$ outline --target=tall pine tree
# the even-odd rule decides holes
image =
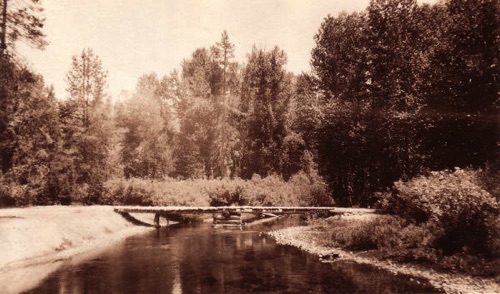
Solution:
[[[111,136],[110,105],[106,91],[107,81],[106,83],[107,74],[103,68],[100,58],[90,49],[84,49],[80,55],[73,56],[71,67],[66,76],[67,88],[70,99],[63,103],[61,114],[65,147],[72,160],[72,167],[73,175],[71,179],[76,187],[74,194],[75,200],[85,203],[98,203],[103,191],[103,184],[108,176],[108,153],[110,148],[109,144]]]

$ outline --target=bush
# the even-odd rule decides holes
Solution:
[[[114,205],[120,204],[125,205],[153,205],[154,188],[151,182],[146,180],[132,178],[131,180],[119,179],[114,179],[106,182],[104,186],[105,192],[103,199],[103,203]]]
[[[495,163],[487,163],[484,172],[480,173],[481,186],[491,194],[495,198],[497,202],[500,201],[500,185],[497,183],[500,183],[500,156]]]
[[[351,250],[367,250],[376,249],[393,254],[404,254],[409,250],[428,246],[432,238],[430,233],[427,228],[414,225],[403,219],[396,216],[382,215],[370,221],[348,220],[335,220],[329,227],[332,242],[337,246]]]
[[[427,175],[417,177],[407,182],[400,181],[395,183],[393,192],[385,197],[382,202],[382,206],[386,211],[397,215],[416,225],[423,225],[432,230],[434,237],[434,245],[437,249],[442,250],[445,255],[449,255],[466,250],[471,250],[477,253],[486,253],[490,255],[498,255],[498,245],[496,240],[498,236],[498,224],[497,217],[499,210],[498,204],[491,194],[481,188],[479,179],[480,171],[464,170],[456,168],[453,172],[446,171],[432,172]]]
[[[12,207],[16,205],[16,199],[13,197],[11,192],[8,186],[5,184],[4,183],[0,177],[0,208],[3,207]]]
[[[499,273],[498,261],[500,245],[500,224],[498,203],[492,195],[481,187],[485,176],[481,171],[456,169],[453,171],[432,172],[427,175],[417,177],[406,182],[400,181],[395,184],[392,192],[381,196],[380,206],[392,215],[382,215],[370,221],[331,220],[322,231],[328,231],[331,235],[330,244],[351,250],[378,250],[375,254],[382,257],[404,262],[426,263],[447,270],[456,270],[470,274],[497,278]]]
[[[307,206],[330,205],[334,204],[329,195],[326,186],[319,178],[309,177],[304,174],[294,175],[288,182],[275,175],[264,178],[256,176],[249,180],[236,179],[208,180],[201,179],[180,181],[171,179],[160,181],[155,181],[139,179],[115,179],[107,181],[104,187],[105,191],[103,199],[104,204],[140,205],[205,206],[209,205],[216,206],[242,205],[265,206]]]

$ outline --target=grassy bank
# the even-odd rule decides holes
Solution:
[[[332,250],[339,247],[347,258],[366,258],[371,263],[375,263],[385,266],[392,263],[398,263],[394,270],[407,267],[412,271],[418,268],[424,269],[421,274],[436,282],[436,286],[452,292],[491,292],[500,293],[500,231],[498,193],[484,181],[484,173],[478,170],[456,168],[452,170],[432,172],[404,181],[397,181],[391,191],[377,195],[378,201],[377,205],[385,214],[372,219],[364,220],[350,218],[321,220],[311,220],[309,229],[282,231],[275,234],[278,242],[293,245],[315,253],[322,253],[321,250]],[[354,253],[345,255],[346,250]]]
[[[102,206],[78,207],[50,206],[46,207],[39,207],[4,209],[0,209],[0,272],[29,265],[42,263],[60,259],[65,259],[94,248],[108,245],[123,239],[134,234],[148,230],[148,228],[135,226],[113,211],[112,207]]]
[[[401,263],[384,257],[383,252],[376,250],[349,250],[340,246],[338,241],[333,240],[331,230],[337,225],[342,228],[347,237],[349,231],[363,226],[368,222],[375,221],[372,219],[365,221],[359,218],[352,219],[348,218],[337,219],[331,218],[325,221],[313,222],[310,226],[292,227],[270,232],[269,235],[275,239],[278,244],[286,245],[296,247],[304,251],[320,256],[326,256],[328,262],[334,262],[338,260],[350,260],[360,263],[369,264],[399,274],[411,275],[415,277],[427,279],[435,288],[443,290],[447,293],[500,293],[500,286],[493,278],[486,278],[474,277],[458,273],[446,272],[435,270],[427,266],[408,263]],[[328,257],[334,257],[330,261]],[[338,234],[341,229],[337,229]]]

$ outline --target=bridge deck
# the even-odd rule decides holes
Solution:
[[[332,214],[366,214],[375,213],[376,209],[356,208],[330,207],[281,207],[259,206],[231,206],[209,207],[197,207],[175,206],[118,206],[113,209],[117,212],[140,213],[144,213],[167,214],[171,213],[180,214],[191,214],[214,213],[230,212],[233,213],[264,213],[287,214],[298,214],[312,212],[328,212]]]

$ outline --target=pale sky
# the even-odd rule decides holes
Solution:
[[[254,43],[259,48],[271,49],[276,45],[285,51],[288,57],[287,69],[296,73],[309,70],[310,52],[314,45],[314,37],[324,18],[329,14],[336,15],[342,11],[360,11],[367,7],[369,0],[181,0],[98,0],[91,1],[77,0],[43,0],[42,4],[45,9],[46,24],[44,29],[49,43],[45,50],[41,51],[18,46],[18,49],[35,71],[43,75],[47,85],[54,85],[58,99],[67,97],[64,77],[70,66],[72,56],[89,47],[101,58],[104,67],[108,72],[109,93],[115,98],[124,90],[132,91],[135,87],[138,77],[144,74],[154,72],[161,76],[169,73],[174,69],[179,69],[183,59],[187,59],[196,48],[208,47],[219,41],[223,30],[227,30],[231,42],[235,44],[235,56],[237,61],[244,62]]]

